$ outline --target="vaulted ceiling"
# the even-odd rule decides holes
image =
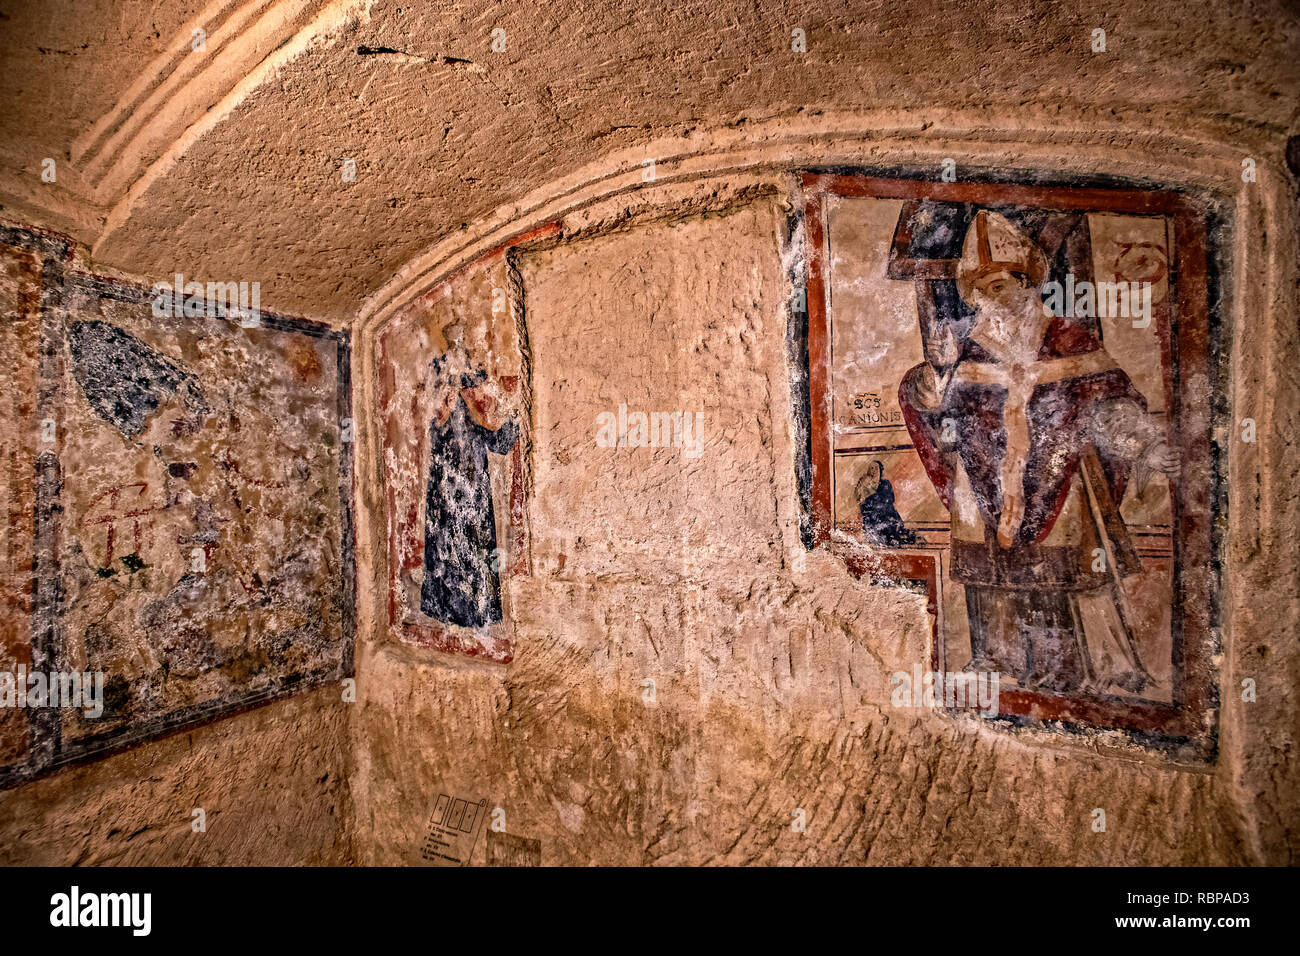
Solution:
[[[260,280],[266,306],[344,323],[404,263],[440,239],[604,155],[672,137],[824,112],[898,110],[917,115],[988,111],[991,126],[1005,128],[1017,114],[1038,128],[1118,115],[1174,127],[1192,117],[1282,140],[1300,125],[1300,17],[1288,2],[1134,2],[1119,4],[998,3],[983,1],[809,3],[792,0],[578,0],[546,3],[418,2],[411,0],[78,0],[0,0],[0,216],[65,231],[91,248],[95,263],[147,277],[183,272],[200,280]],[[807,53],[791,51],[791,30],[807,34]],[[1092,52],[1092,30],[1106,30],[1106,53]],[[42,160],[56,160],[56,181],[42,180]],[[345,181],[344,162],[355,162],[355,181]]]

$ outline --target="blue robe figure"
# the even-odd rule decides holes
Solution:
[[[891,482],[884,477],[883,462],[873,461],[874,465],[880,470],[876,489],[860,502],[860,514],[866,539],[871,544],[891,548],[899,548],[915,545],[917,538],[915,532],[907,529],[895,506],[895,497]]]
[[[459,393],[447,421],[440,426],[434,419],[430,425],[430,461],[426,494],[424,572],[421,593],[421,611],[437,621],[473,629],[498,622],[502,619],[495,519],[488,466],[487,453],[504,454],[513,447],[518,437],[518,425],[512,420],[495,431],[483,427],[471,418],[463,397]],[[473,388],[487,379],[485,370],[460,375],[458,389]],[[446,355],[432,360],[434,374],[443,375]]]

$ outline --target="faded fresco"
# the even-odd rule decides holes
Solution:
[[[517,297],[512,301],[509,264],[504,253],[496,253],[422,295],[391,321],[379,343],[390,542],[390,620],[400,639],[447,651],[509,661],[513,650],[504,602],[503,579],[528,567],[523,502],[526,407],[524,365]]]
[[[206,719],[351,672],[353,631],[350,429],[346,343],[340,335],[313,323],[268,316],[242,322],[219,314],[157,315],[151,290],[70,273],[45,316],[45,357],[39,390],[42,450],[35,547],[51,556],[38,579],[36,654],[56,673],[103,674],[101,712],[68,706],[42,711],[38,764],[52,766]]]
[[[0,359],[9,371],[0,378],[0,402],[6,412],[0,418],[0,493],[3,497],[0,530],[0,672],[14,673],[19,666],[31,667],[33,631],[36,461],[41,429],[37,412],[39,391],[37,381],[41,327],[40,307],[42,264],[40,255],[26,236],[11,229],[0,247]],[[27,759],[31,745],[32,727],[27,710],[7,706],[0,709],[0,769]]]
[[[823,356],[829,420],[815,418],[813,442],[827,441],[830,467],[820,469],[830,545],[856,557],[879,556],[888,569],[932,567],[937,617],[932,662],[936,672],[997,674],[1004,713],[1196,737],[1194,708],[1206,703],[1209,593],[1189,588],[1190,575],[1209,571],[1209,539],[1179,534],[1193,522],[1203,530],[1212,461],[1208,453],[1209,390],[1193,398],[1179,372],[1187,369],[1207,384],[1207,308],[1191,294],[1205,285],[1188,282],[1182,309],[1175,309],[1176,234],[1193,235],[1194,211],[1171,199],[1163,216],[1139,195],[1092,190],[1024,190],[1009,186],[966,187],[947,201],[934,185],[897,181],[878,189],[847,177],[818,196],[812,224],[821,241],[823,306],[809,322],[826,321]],[[1185,263],[1203,262],[1203,245],[1185,255]]]

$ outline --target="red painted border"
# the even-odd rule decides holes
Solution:
[[[1056,209],[1166,216],[1173,223],[1175,236],[1169,265],[1167,302],[1177,301],[1177,329],[1169,307],[1155,314],[1164,365],[1166,400],[1171,426],[1185,466],[1174,496],[1174,606],[1171,626],[1175,680],[1173,704],[1131,703],[1111,698],[1065,697],[1011,689],[1000,694],[1000,712],[1034,719],[1084,723],[1094,726],[1212,742],[1214,733],[1203,717],[1212,708],[1214,676],[1210,652],[1214,638],[1206,592],[1215,584],[1212,535],[1213,509],[1212,468],[1198,466],[1212,462],[1210,407],[1194,397],[1212,393],[1207,265],[1207,221],[1204,213],[1189,197],[1173,191],[943,182],[808,172],[802,176],[808,284],[807,288],[813,532],[814,546],[827,546],[833,524],[831,402],[829,385],[830,319],[826,296],[825,197],[920,199],[987,204],[1017,204]],[[931,664],[938,670],[941,650],[936,616]],[[937,610],[937,584],[929,582],[932,611]],[[1178,380],[1172,376],[1175,355],[1178,363]]]
[[[395,488],[385,481],[385,498],[387,525],[388,621],[391,629],[402,641],[441,652],[482,658],[501,663],[511,663],[514,655],[513,640],[491,632],[497,628],[490,628],[471,637],[465,630],[402,620],[399,601],[402,573],[399,545],[401,531],[411,532],[418,519],[418,506],[415,514],[397,516]],[[529,533],[526,517],[526,497],[524,467],[520,442],[516,442],[511,457],[511,481],[509,495],[509,521],[511,548],[501,574],[503,587],[507,576],[531,574]],[[426,295],[459,281],[469,270],[493,265],[511,249],[533,242],[558,236],[562,225],[556,220],[515,236],[455,270],[420,295]],[[396,384],[387,359],[387,339],[390,329],[386,329],[379,337],[380,407],[389,408]],[[400,425],[390,419],[397,413],[395,409],[383,420],[382,447],[385,461],[391,445],[390,436]]]
[[[868,574],[903,581],[912,581],[926,585],[927,594],[927,610],[931,617],[931,633],[932,647],[937,655],[938,643],[942,638],[939,629],[939,553],[870,552],[865,546],[853,547],[836,542],[830,545],[830,550],[844,561],[849,572],[859,579]]]

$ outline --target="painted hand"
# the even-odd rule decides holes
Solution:
[[[458,390],[444,386],[435,391],[432,401],[432,418],[439,427],[445,424],[454,410],[455,403],[459,394]]]
[[[1135,470],[1135,477],[1137,484],[1137,492],[1140,498],[1151,477],[1157,473],[1163,473],[1172,481],[1177,479],[1180,472],[1179,456],[1166,440],[1161,439],[1152,443],[1145,449],[1140,457]]]
[[[934,409],[943,405],[948,385],[952,378],[956,366],[949,366],[947,372],[941,374],[934,364],[927,363],[924,367],[917,381],[916,396],[917,404],[923,408]]]

